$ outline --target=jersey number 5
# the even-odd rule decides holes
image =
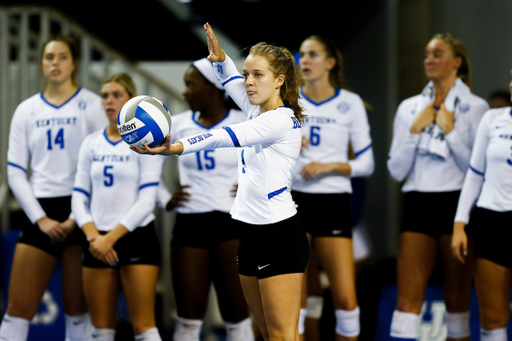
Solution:
[[[50,128],[47,132],[47,138],[48,142],[47,146],[47,150],[52,150],[53,148],[53,144],[56,145],[60,145],[60,149],[64,149],[65,145],[64,138],[64,128],[61,128],[57,133],[54,140],[52,138],[52,131]]]

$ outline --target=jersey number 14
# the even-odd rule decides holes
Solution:
[[[47,150],[51,150],[58,145],[60,145],[60,149],[64,149],[65,147],[64,134],[64,128],[60,128],[54,138],[52,135],[52,131],[50,128],[47,132],[47,139],[48,143],[47,146]]]

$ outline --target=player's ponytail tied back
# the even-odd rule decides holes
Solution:
[[[286,77],[282,86],[281,85],[280,94],[285,106],[290,107],[294,112],[296,118],[303,124],[305,115],[303,113],[304,109],[299,104],[299,100],[300,96],[299,89],[303,82],[301,74],[298,68],[296,67],[293,56],[286,48],[267,44],[262,42],[255,45],[249,50],[249,55],[262,56],[268,60],[270,70],[273,72],[275,77],[277,77],[282,74]]]

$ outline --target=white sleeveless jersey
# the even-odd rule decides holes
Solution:
[[[307,148],[303,148],[296,168],[292,189],[302,192],[313,193],[352,193],[350,177],[369,176],[373,172],[374,162],[370,132],[370,128],[364,104],[360,97],[356,94],[346,90],[336,89],[335,95],[329,99],[320,103],[314,102],[301,93],[302,97],[301,105],[305,108],[306,124],[303,128],[303,135],[309,139],[310,144]],[[325,163],[349,163],[351,167],[351,176],[345,176],[338,174],[322,174],[311,180],[306,181],[300,173],[303,168],[312,162]],[[351,143],[356,157],[356,160],[348,160],[349,142]]]
[[[202,213],[216,210],[227,213],[231,210],[234,200],[232,191],[238,182],[238,154],[235,148],[222,148],[205,150],[179,157],[178,162],[180,184],[192,186],[185,191],[191,194],[190,201],[184,203],[185,207],[177,207],[176,211],[180,213]],[[182,138],[200,134],[223,126],[245,121],[246,117],[244,113],[238,110],[229,110],[225,117],[215,125],[210,127],[202,126],[197,120],[200,114],[189,111],[173,116],[173,123],[171,131],[171,138],[173,143]]]
[[[214,64],[214,70],[227,92],[248,117],[247,121],[231,125],[192,137],[181,139],[184,149],[183,155],[213,148],[239,147],[238,168],[238,190],[231,212],[232,218],[251,224],[269,224],[279,222],[296,214],[296,206],[293,201],[290,193],[294,171],[300,151],[302,133],[300,123],[295,117],[292,109],[283,106],[260,114],[259,107],[250,105],[246,92],[243,78],[238,72],[232,61],[228,56],[224,62]]]
[[[104,129],[87,136],[80,149],[78,164],[72,199],[72,208],[77,223],[81,228],[84,224],[93,221],[99,231],[109,231],[121,224],[131,231],[140,226],[145,226],[155,218],[153,212],[156,199],[157,187],[162,173],[163,158],[156,156],[144,156],[133,152],[123,140],[115,142],[109,141]]]
[[[470,167],[466,176],[460,197],[455,221],[468,223],[471,209],[475,203],[479,207],[499,212],[512,211],[512,112],[511,107],[492,109],[485,113],[479,125],[470,161]]]
[[[59,106],[52,105],[46,101],[42,93],[37,94],[22,102],[17,108],[12,119],[9,136],[9,145],[7,154],[9,175],[9,183],[22,207],[32,221],[41,215],[40,207],[34,198],[42,198],[66,196],[71,196],[80,145],[86,135],[107,125],[107,120],[99,95],[80,87],[75,94],[67,101]],[[29,184],[27,183],[26,174],[30,167],[30,174]],[[17,174],[18,171],[24,171],[24,175]]]

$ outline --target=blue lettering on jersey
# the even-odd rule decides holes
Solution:
[[[307,123],[316,124],[336,124],[336,119],[330,118],[328,117],[314,116],[312,117],[307,117],[306,120]]]
[[[223,74],[224,72],[223,73],[223,68],[221,64],[220,63],[216,63],[216,67],[217,71],[219,74]]]
[[[95,162],[129,162],[130,155],[118,155],[114,154],[106,155],[97,154],[93,154],[92,161]]]
[[[293,124],[293,129],[297,129],[301,128],[301,125],[299,120],[294,116],[291,117]]]
[[[37,128],[42,127],[56,126],[65,125],[76,125],[77,119],[77,117],[69,117],[65,118],[55,118],[36,120],[35,124]]]
[[[508,139],[512,139],[512,135],[510,134],[501,134],[500,133],[499,138]]]
[[[191,145],[202,141],[208,138],[213,136],[213,134],[209,133],[203,133],[188,139],[187,140]]]

